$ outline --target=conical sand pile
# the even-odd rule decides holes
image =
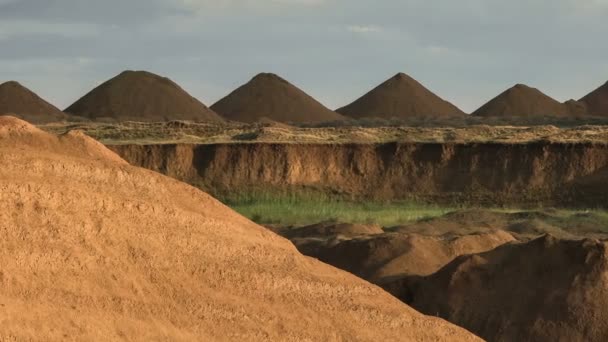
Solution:
[[[474,116],[491,117],[566,117],[572,114],[568,106],[557,101],[546,95],[539,90],[522,84],[517,84],[491,100],[473,113]]]
[[[606,83],[583,98],[579,101],[586,104],[589,114],[595,116],[608,116],[608,81]]]
[[[442,99],[409,76],[403,73],[399,73],[360,98],[351,104],[337,110],[337,112],[353,118],[373,117],[390,119],[391,118],[399,118],[404,119],[414,117],[464,117],[465,115],[462,111],[452,104]]]
[[[528,243],[504,245],[490,252],[460,257],[436,273],[421,280],[413,278],[404,286],[403,299],[423,312],[445,318],[476,333],[490,341],[608,341],[608,244],[595,240],[568,241],[545,236]]]
[[[8,340],[67,340],[276,341],[364,341],[472,341],[477,339],[469,333],[442,320],[421,315],[379,289],[353,276],[301,255],[288,241],[247,220],[197,189],[147,170],[132,167],[90,138],[77,134],[58,137],[47,134],[18,119],[2,117],[0,124],[0,230],[0,335]]]
[[[210,107],[225,118],[230,120],[244,122],[255,122],[263,118],[286,123],[307,123],[338,121],[345,119],[341,115],[332,111],[301,90],[275,74],[263,73],[256,76],[250,81],[237,89]]]
[[[179,120],[189,120],[203,122],[216,122],[221,121],[220,117],[202,103],[190,95],[170,79],[143,71],[126,71],[107,81],[94,89],[65,110],[68,113],[82,117],[93,119],[109,118],[119,121],[142,121],[149,122]]]
[[[57,108],[41,98],[30,90],[15,81],[10,81],[0,84],[0,115],[11,114],[33,123],[46,123],[65,120],[67,116]]]

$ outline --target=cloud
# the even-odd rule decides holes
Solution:
[[[35,35],[50,36],[56,36],[68,38],[74,38],[91,37],[97,35],[101,32],[101,28],[97,25],[84,23],[67,23],[47,22],[23,19],[13,20],[0,20],[0,38],[5,39],[21,36]]]
[[[377,26],[371,26],[353,25],[349,25],[351,26],[347,26],[347,30],[354,33],[360,34],[375,33],[382,32],[383,30],[381,27]]]
[[[608,0],[380,0],[104,0],[0,0],[0,59],[17,61],[35,58],[37,62],[10,63],[0,68],[0,76],[29,80],[38,90],[54,84],[51,95],[62,103],[78,94],[70,82],[88,85],[108,78],[124,69],[145,69],[166,75],[197,89],[197,84],[205,84],[196,95],[203,99],[219,96],[224,89],[232,89],[260,71],[275,71],[304,88],[312,95],[335,106],[342,105],[398,71],[409,73],[440,95],[471,110],[513,83],[529,83],[564,99],[584,95],[586,83],[591,88],[606,81],[606,59],[608,46],[601,44],[608,29]],[[95,58],[95,63],[84,63],[73,70],[68,69],[80,58]],[[63,70],[68,77],[54,71]]]

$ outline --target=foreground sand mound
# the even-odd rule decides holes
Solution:
[[[580,101],[586,104],[589,114],[595,116],[608,116],[608,81],[606,83],[581,99]]]
[[[97,87],[66,109],[67,113],[92,119],[112,119],[120,121],[140,121],[149,122],[179,120],[189,120],[203,122],[218,122],[222,120],[219,116],[185,91],[178,85],[169,79],[144,71],[125,71]]]
[[[486,253],[460,257],[436,273],[421,280],[415,279],[409,285],[409,290],[401,294],[403,299],[423,312],[445,318],[476,333],[490,341],[608,341],[608,259],[606,243],[595,240],[568,241],[546,236],[525,244],[508,244]]]
[[[0,84],[0,115],[4,115],[11,114],[28,121],[37,124],[61,121],[66,119],[67,115],[54,106],[41,98],[30,90],[15,81],[11,81]]]
[[[343,116],[330,110],[310,96],[301,90],[275,74],[263,73],[256,76],[251,80],[211,106],[210,108],[229,120],[244,122],[255,122],[263,118],[286,123],[303,123],[326,122],[344,120]]]
[[[353,276],[301,255],[288,241],[245,219],[199,190],[156,173],[127,165],[108,151],[77,133],[55,138],[21,121],[13,118],[1,118],[0,124],[0,258],[0,340],[166,340],[179,341],[256,340],[263,341],[390,340],[394,341],[477,340],[474,336],[439,319],[423,316],[379,289]],[[89,158],[85,151],[98,151],[98,158]]]
[[[398,118],[405,119],[415,117],[465,117],[465,113],[452,104],[442,99],[409,76],[402,73],[400,73],[383,83],[352,103],[335,111],[352,118],[387,118],[385,119]]]
[[[298,239],[293,240],[303,254],[312,256],[322,261],[350,272],[360,277],[376,283],[383,284],[390,280],[408,275],[428,275],[438,270],[458,256],[465,254],[476,253],[490,250],[505,243],[514,241],[513,236],[503,231],[494,231],[483,233],[461,236],[450,235],[436,236],[426,236],[415,234],[389,233],[365,236],[349,239],[331,239],[327,240],[311,239],[306,240]]]
[[[473,113],[474,116],[489,117],[566,117],[572,114],[569,109],[571,106],[563,104],[546,95],[539,90],[522,84],[517,84],[491,100]]]

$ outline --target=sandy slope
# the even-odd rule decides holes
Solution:
[[[438,319],[423,316],[377,288],[353,276],[300,255],[288,241],[248,221],[205,194],[187,185],[152,172],[130,166],[94,141],[75,133],[58,138],[42,132],[20,120],[3,117],[0,121],[0,279],[0,339],[17,340],[221,340],[398,341],[477,340],[472,334]]]

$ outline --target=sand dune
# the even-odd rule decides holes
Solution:
[[[0,212],[0,340],[135,340],[210,341],[214,340],[305,341],[457,341],[478,340],[473,335],[442,320],[421,315],[381,290],[351,275],[301,255],[288,241],[240,216],[201,191],[156,173],[131,166],[96,142],[77,133],[59,137],[47,134],[18,119],[3,117],[0,122]]]

